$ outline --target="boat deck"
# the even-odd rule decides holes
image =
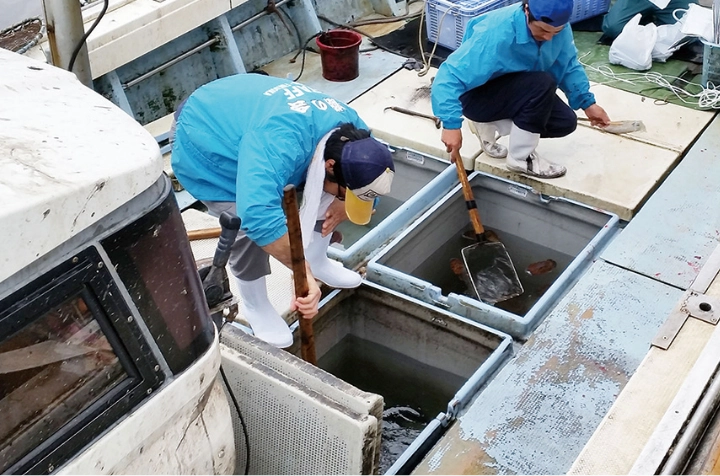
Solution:
[[[636,407],[645,407],[622,392],[647,365],[663,360],[652,355],[666,353],[649,345],[720,243],[720,188],[720,123],[713,113],[667,104],[661,106],[638,95],[602,85],[593,85],[593,90],[613,120],[636,119],[644,121],[648,131],[620,138],[583,125],[566,138],[541,141],[540,152],[568,166],[568,176],[554,180],[538,180],[507,172],[499,162],[480,155],[477,140],[466,130],[462,158],[479,170],[533,186],[538,192],[565,197],[616,213],[628,223],[529,338],[457,419],[416,469],[413,474],[522,473],[626,473],[673,395],[669,386],[666,399],[658,400],[653,416],[643,420],[633,445],[625,445],[630,436],[620,438],[605,414],[624,415],[628,407],[617,408],[626,400]],[[406,59],[377,49],[360,55],[360,78],[346,83],[331,83],[322,78],[319,57],[308,51],[300,81],[351,103],[378,137],[394,145],[406,147],[440,157],[446,157],[438,129],[427,119],[399,116],[384,108],[393,105],[430,113],[428,86],[434,70],[423,76],[402,67]],[[291,296],[290,272],[273,262],[272,292],[274,306],[283,313]],[[690,319],[686,324],[690,337],[678,338],[675,348],[690,348],[710,338],[709,325]],[[295,78],[300,68],[286,57],[264,68],[275,76]],[[192,210],[184,213],[188,229],[215,226]],[[196,258],[212,256],[214,240],[193,243]],[[695,357],[690,351],[684,363],[673,368],[678,373],[663,377],[678,382]],[[164,128],[159,121],[147,126],[155,134]],[[635,384],[640,388],[653,392],[648,382]],[[717,278],[709,292],[720,293]],[[607,463],[622,452],[623,460]]]
[[[647,373],[652,372],[653,381],[644,377],[644,393],[636,390],[620,401],[613,415],[623,416],[626,423],[635,417],[637,424],[623,426],[610,416],[575,469],[578,474],[627,474],[674,393],[670,390],[681,382],[714,327],[691,318],[686,324],[689,335],[669,348],[683,345],[686,354],[679,360],[677,354],[663,360],[663,351],[649,345],[719,244],[720,230],[720,194],[716,185],[720,179],[720,121],[716,118],[647,203],[559,304],[478,397],[416,470],[416,474],[496,473],[501,474],[565,474],[570,468],[644,359]],[[711,296],[720,293],[720,279],[716,278],[710,289]],[[652,410],[643,422],[638,417]]]

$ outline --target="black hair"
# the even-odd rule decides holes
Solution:
[[[325,161],[332,159],[335,161],[333,168],[334,180],[343,187],[347,186],[342,173],[341,162],[342,152],[343,148],[347,142],[364,139],[370,137],[370,131],[363,129],[359,129],[351,123],[341,123],[338,127],[330,136],[325,144],[324,157]]]
[[[542,16],[539,20],[535,18],[531,11],[529,7],[529,0],[522,0],[523,9],[526,10],[528,17],[528,22],[539,21],[550,24],[554,21],[549,17],[545,16]]]
[[[522,0],[522,2],[523,10],[527,13],[528,17],[528,22],[531,22],[536,21],[535,17],[534,17],[529,8],[529,0]]]

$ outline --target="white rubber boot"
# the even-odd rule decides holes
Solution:
[[[358,273],[347,269],[341,264],[328,258],[327,251],[332,235],[332,233],[323,238],[320,232],[313,232],[313,239],[305,251],[305,257],[309,264],[313,274],[316,278],[333,288],[354,288],[359,286],[362,282],[362,278]]]
[[[566,173],[566,168],[559,164],[553,163],[540,157],[539,153],[535,150],[539,143],[540,138],[540,134],[532,133],[524,130],[513,124],[510,135],[509,146],[509,152],[506,161],[506,166],[509,170],[522,173],[531,176],[543,178],[554,178],[562,176]]]
[[[267,296],[266,281],[264,276],[251,282],[237,279],[240,297],[242,298],[242,314],[252,327],[253,332],[256,337],[278,348],[286,348],[292,345],[293,337],[288,325],[273,307]]]
[[[480,141],[481,147],[484,153],[493,158],[501,159],[506,157],[508,153],[507,148],[496,142],[498,138],[509,134],[512,121],[510,119],[486,123],[482,123],[469,121],[469,126],[472,132],[477,136]]]

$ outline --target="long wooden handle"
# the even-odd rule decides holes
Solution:
[[[215,227],[211,228],[208,228],[196,230],[191,230],[187,232],[187,234],[189,241],[217,238],[221,235],[221,227]]]
[[[482,224],[480,218],[476,203],[474,199],[471,187],[469,183],[465,169],[461,158],[459,152],[453,150],[452,158],[456,165],[458,176],[462,186],[464,196],[473,228],[479,240],[482,238],[485,232]]]
[[[296,191],[294,185],[287,185],[284,189],[284,205],[287,221],[295,293],[296,297],[306,297],[309,291],[305,265],[305,261]],[[301,358],[316,366],[316,357],[312,319],[306,319],[298,314],[301,339]]]

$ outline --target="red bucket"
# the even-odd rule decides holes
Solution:
[[[322,70],[322,75],[326,80],[339,82],[352,80],[358,77],[359,73],[359,50],[362,39],[358,33],[348,30],[330,30],[316,37],[316,43],[320,50]]]

